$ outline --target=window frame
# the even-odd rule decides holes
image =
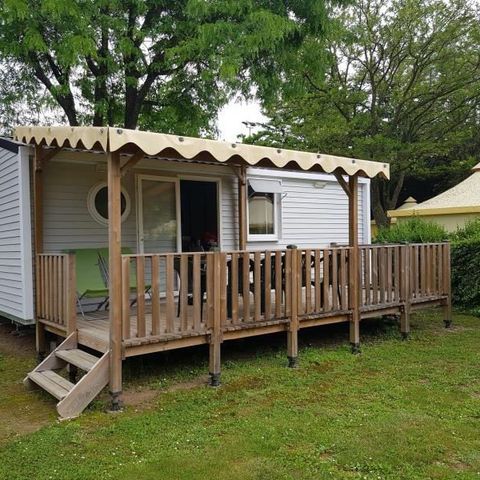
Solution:
[[[92,186],[89,191],[87,197],[87,208],[90,215],[96,222],[104,226],[108,226],[108,219],[104,218],[98,211],[95,205],[95,198],[97,194],[101,189],[106,188],[108,189],[108,185],[106,181],[101,181]],[[130,196],[125,188],[122,185],[121,189],[121,193],[125,199],[125,210],[121,216],[121,220],[122,224],[129,216],[131,211],[131,201]]]
[[[246,218],[247,228],[247,242],[256,242],[275,241],[275,242],[279,240],[279,214],[280,194],[271,192],[254,192],[259,194],[264,193],[269,193],[273,195],[273,226],[274,234],[250,234],[250,209],[249,202],[250,198],[247,194]]]

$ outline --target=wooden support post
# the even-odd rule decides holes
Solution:
[[[36,309],[38,313],[39,297],[39,276],[38,268],[39,260],[37,255],[43,253],[43,169],[42,158],[43,150],[41,146],[36,145],[35,148],[33,163],[33,197],[34,201],[33,210],[34,234],[34,247],[35,269],[36,283],[37,287],[36,292]],[[42,361],[47,351],[46,332],[43,324],[36,319],[36,348],[38,360]]]
[[[243,165],[240,169],[240,173],[238,181],[238,210],[239,232],[239,250],[246,250],[247,244],[247,214],[246,216],[247,206],[248,190],[246,176],[246,169]]]
[[[76,294],[76,260],[74,254],[69,254],[66,260],[65,277],[67,284],[65,303],[64,311],[66,315],[67,337],[77,329]]]
[[[215,252],[213,255],[213,278],[213,320],[211,328],[209,351],[209,364],[210,386],[215,387],[220,386],[221,364],[222,323],[222,310],[221,306],[222,292],[222,276],[227,273],[220,267],[226,263],[225,253]]]
[[[400,273],[401,301],[402,303],[400,319],[400,328],[401,334],[404,339],[408,338],[410,331],[410,318],[411,296],[410,277],[411,279],[410,268],[410,245],[395,248],[400,248]]]
[[[443,272],[444,278],[443,289],[446,296],[444,307],[443,306],[445,328],[450,328],[453,320],[452,315],[452,306],[451,283],[451,250],[450,243],[445,243],[442,247],[442,257],[441,261],[443,261]]]
[[[290,260],[286,262],[291,266],[290,273],[290,283],[291,287],[289,290],[291,297],[290,306],[291,304],[289,329],[287,335],[287,350],[288,366],[291,368],[296,368],[298,364],[298,331],[299,327],[298,314],[298,296],[299,290],[298,285],[301,281],[299,269],[299,257],[297,247],[296,245],[288,245],[286,255],[290,255]]]
[[[349,193],[348,197],[349,201],[349,246],[351,247],[349,261],[349,308],[352,310],[350,324],[350,341],[353,353],[359,353],[360,349],[360,279],[360,272],[358,230],[358,175],[349,176]]]
[[[109,289],[110,307],[109,311],[110,333],[110,391],[112,399],[112,410],[119,410],[121,406],[122,380],[122,286],[121,241],[121,180],[120,157],[118,152],[108,153],[108,212],[109,218],[108,222],[109,244]]]

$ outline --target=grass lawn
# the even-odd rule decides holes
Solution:
[[[0,479],[132,479],[136,480],[189,479],[480,479],[480,319],[457,313],[452,330],[443,329],[441,311],[416,314],[412,321],[413,331],[410,341],[401,341],[396,324],[366,320],[362,326],[362,355],[351,356],[346,342],[347,325],[303,331],[301,335],[300,369],[286,369],[285,335],[224,344],[223,385],[220,389],[207,388],[203,383],[206,369],[206,348],[130,360],[125,366],[126,392],[131,404],[120,414],[104,413],[107,396],[101,398],[77,420],[59,423],[54,420],[53,401],[40,393],[25,393],[19,382],[34,360],[25,356],[16,361],[16,352],[0,348],[0,408],[0,426],[6,433],[0,437]],[[33,432],[22,427],[29,423],[42,426]],[[19,421],[22,434],[17,435],[12,426]]]

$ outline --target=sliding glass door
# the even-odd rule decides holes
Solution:
[[[178,180],[162,177],[139,175],[137,179],[138,197],[138,232],[140,253],[153,253],[176,252],[180,250],[180,240],[179,184]]]

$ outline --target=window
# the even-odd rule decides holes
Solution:
[[[108,188],[106,182],[101,182],[91,188],[88,194],[87,203],[88,210],[91,216],[99,223],[104,225],[108,225]],[[121,194],[121,218],[122,222],[127,218],[130,212],[130,199],[127,192],[122,187]]]
[[[278,240],[278,210],[277,206],[279,197],[278,193],[282,190],[280,182],[250,179],[248,189],[248,241],[255,241]]]

